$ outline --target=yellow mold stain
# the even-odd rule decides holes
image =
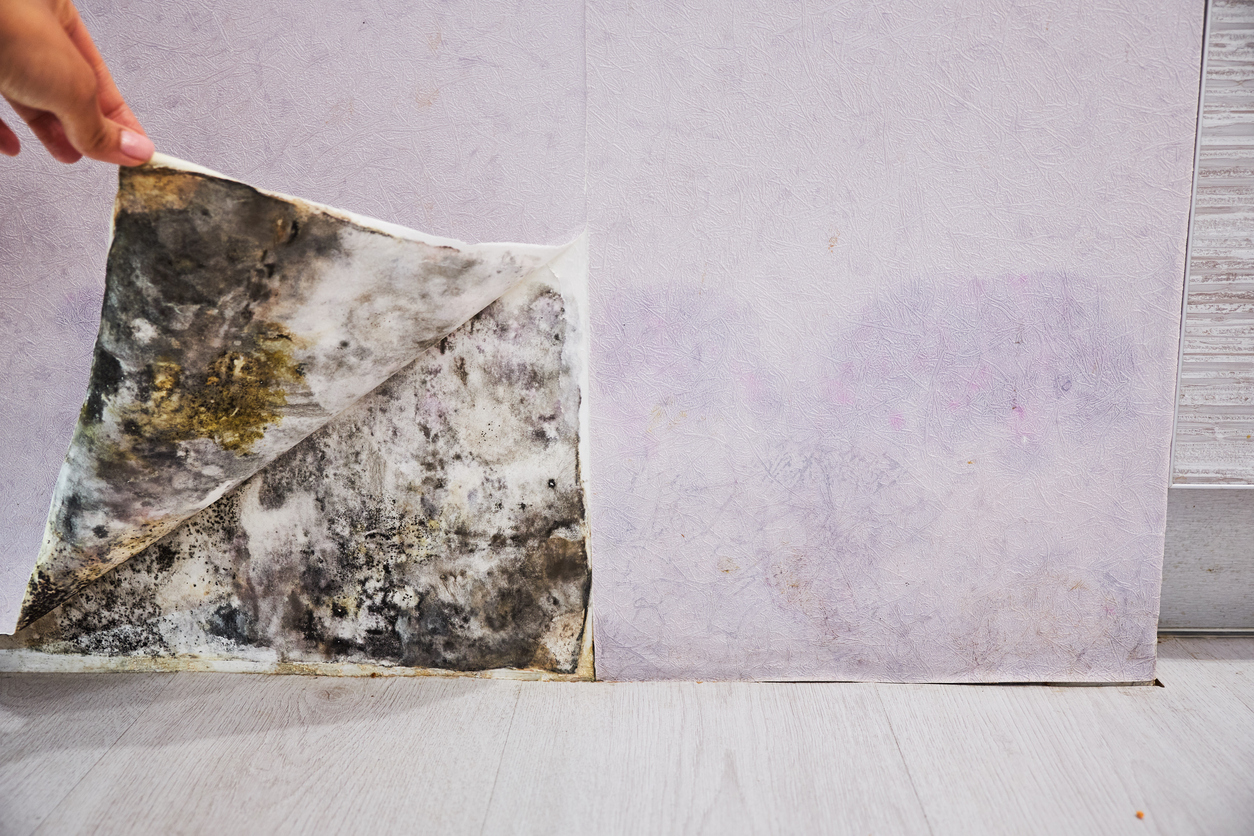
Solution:
[[[242,454],[250,453],[253,445],[263,437],[267,427],[280,422],[288,391],[304,386],[302,372],[291,354],[296,345],[293,337],[280,326],[268,323],[255,338],[255,346],[249,351],[232,350],[221,353],[203,372],[190,374],[176,362],[156,361],[150,365],[151,391],[148,401],[125,410],[124,419],[135,424],[132,433],[171,442],[210,438],[223,449]]]

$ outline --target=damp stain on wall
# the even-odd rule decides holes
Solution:
[[[598,516],[598,548],[615,556],[598,566],[598,593],[620,600],[633,589],[631,620],[611,613],[597,623],[601,642],[667,661],[664,668],[621,666],[611,676],[738,676],[747,653],[762,676],[940,680],[1099,678],[1106,669],[1152,673],[1166,458],[1143,450],[1143,438],[1160,436],[1171,423],[1169,388],[1143,371],[1170,362],[1163,345],[1141,340],[1101,281],[1060,273],[903,282],[882,292],[765,360],[770,332],[751,303],[694,283],[619,294],[603,303],[625,327],[607,331],[592,380],[600,424],[625,428],[615,440],[592,439],[602,467],[600,502],[614,511]]]

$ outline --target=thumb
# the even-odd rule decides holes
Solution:
[[[91,96],[61,110],[57,114],[69,142],[83,155],[96,160],[126,166],[138,165],[148,161],[153,155],[155,148],[151,140],[143,134],[106,118],[101,111],[97,96]]]

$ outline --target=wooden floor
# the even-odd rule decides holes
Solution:
[[[850,684],[544,683],[429,678],[347,679],[219,674],[8,674],[0,677],[0,833],[431,833],[581,833],[1249,834],[1254,833],[1254,638],[1163,639],[1157,687],[931,686]]]

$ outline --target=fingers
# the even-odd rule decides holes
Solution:
[[[66,136],[63,127],[54,114],[25,106],[10,100],[10,105],[28,126],[54,159],[67,164],[76,162],[83,157],[74,147]]]
[[[91,96],[67,97],[63,110],[56,112],[65,134],[74,148],[84,156],[120,165],[138,165],[150,159],[155,149],[124,101],[72,2],[66,2],[60,11],[62,30],[91,73]]]
[[[40,2],[5,0],[0,5],[0,30],[0,62],[0,91],[57,161],[74,162],[83,156],[120,165],[139,165],[150,159],[155,149],[124,101],[71,3],[59,2],[55,11]]]
[[[15,156],[19,153],[20,147],[20,141],[14,132],[0,119],[0,152],[8,156]]]
[[[104,61],[74,6],[67,2],[62,23],[67,35],[91,68],[97,80],[97,95],[100,109],[106,118],[124,127],[144,135],[146,133],[130,109],[126,104]]]
[[[155,150],[153,143],[143,134],[122,126],[106,118],[101,111],[97,102],[93,100],[78,107],[68,107],[60,113],[60,124],[74,149],[84,156],[101,161],[126,166],[140,165],[150,159]]]

